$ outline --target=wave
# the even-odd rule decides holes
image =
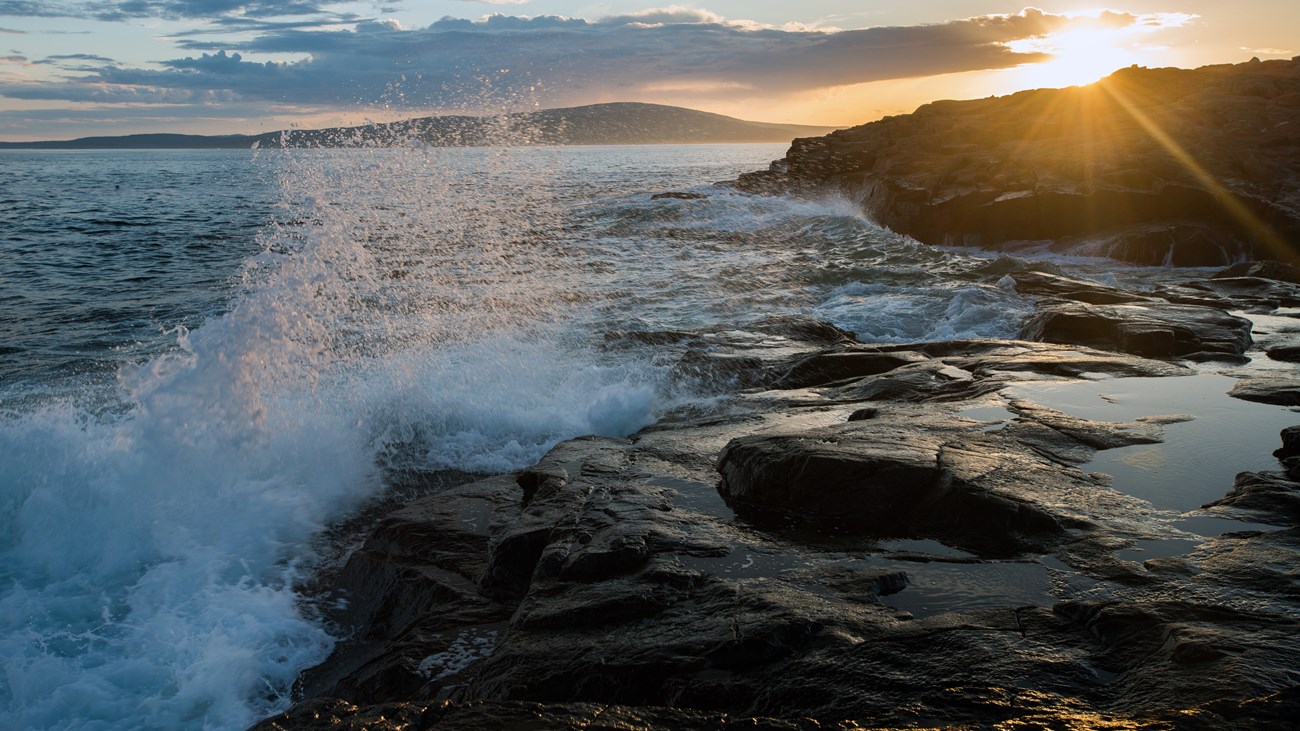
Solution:
[[[675,402],[663,368],[608,360],[549,307],[553,301],[539,282],[554,265],[518,239],[544,210],[484,209],[491,226],[461,210],[414,205],[416,195],[447,204],[447,190],[415,185],[407,197],[376,193],[426,161],[388,150],[363,155],[276,157],[295,224],[268,227],[262,253],[249,259],[227,310],[191,331],[177,329],[169,352],[120,371],[109,394],[25,397],[0,415],[0,727],[40,729],[238,729],[287,705],[296,675],[327,657],[334,644],[294,588],[318,560],[312,538],[383,490],[385,471],[409,465],[495,473],[532,464],[556,441],[588,432],[623,436],[647,424]],[[423,266],[424,297],[409,279],[388,276],[397,258]],[[428,225],[409,233],[405,222],[426,215]]]

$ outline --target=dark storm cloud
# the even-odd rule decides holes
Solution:
[[[394,22],[361,21],[346,29],[267,26],[251,39],[225,42],[193,34],[178,40],[179,45],[200,55],[161,62],[162,69],[104,68],[56,84],[0,86],[0,95],[29,99],[101,100],[115,93],[140,101],[153,96],[172,102],[221,98],[322,106],[340,103],[408,103],[415,106],[460,105],[466,97],[521,95],[544,104],[576,103],[613,98],[632,99],[666,91],[707,93],[713,97],[748,98],[890,79],[1007,67],[1045,59],[1043,55],[1012,52],[1004,43],[1048,34],[1078,23],[1131,25],[1141,19],[1124,13],[1075,20],[1029,8],[1015,15],[979,17],[932,25],[823,32],[772,28],[727,21],[708,12],[672,8],[593,21],[549,16],[530,18],[494,15],[478,21],[445,18],[424,29],[404,30]],[[149,5],[184,5],[191,11],[249,4],[226,0],[170,0]],[[304,60],[278,63],[246,61],[245,53],[305,55]],[[283,8],[290,3],[258,3]]]

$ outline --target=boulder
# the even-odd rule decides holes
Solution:
[[[1017,291],[1024,295],[1041,297],[1045,296],[1092,304],[1115,304],[1135,302],[1159,302],[1159,299],[1092,282],[1036,271],[1019,271],[1007,275],[1012,280]]]
[[[1300,484],[1292,477],[1274,473],[1243,472],[1236,476],[1232,490],[1225,497],[1205,507],[1230,507],[1251,512],[1256,516],[1274,522],[1282,522],[1291,526],[1300,525]]]
[[[1213,275],[1214,279],[1225,278],[1238,278],[1243,277],[1262,278],[1295,284],[1300,284],[1300,268],[1291,263],[1276,261],[1252,261],[1238,263],[1224,269]]]
[[[789,367],[780,369],[779,374],[769,383],[772,389],[795,389],[822,386],[846,379],[860,378],[887,372],[905,365],[930,360],[925,356],[917,353],[901,352],[877,352],[869,351],[830,351],[818,353],[799,360]]]
[[[1228,395],[1244,400],[1283,406],[1300,406],[1300,380],[1281,376],[1252,376],[1238,379]]]
[[[1171,304],[1157,305],[1143,304],[1093,305],[1075,302],[1042,305],[1022,328],[1021,336],[1027,339],[1058,343],[1077,344],[1153,357],[1184,357],[1199,353],[1222,354],[1240,356],[1252,343],[1250,321],[1212,308]]]
[[[1045,510],[1040,501],[1043,493],[1096,490],[1091,478],[1040,456],[1044,444],[1054,444],[1061,451],[1092,452],[1066,429],[1050,430],[1051,436],[1039,434],[1027,441],[980,433],[974,423],[950,425],[899,409],[887,415],[798,434],[766,434],[734,439],[719,454],[717,466],[722,476],[718,489],[737,510],[753,512],[779,511],[848,532],[883,536],[932,538],[988,555],[1005,555],[1040,549],[1061,538],[1067,525],[1082,525],[1078,512]],[[1114,439],[1114,445],[1147,441],[1149,436],[1133,440]]]
[[[1293,307],[1300,306],[1300,285],[1256,277],[1216,277],[1211,279],[1195,280],[1185,283],[1183,287],[1205,293],[1210,296],[1244,309],[1266,314],[1280,307]]]
[[[1284,428],[1280,434],[1282,446],[1273,452],[1274,456],[1281,460],[1292,457],[1300,456],[1300,425]]]

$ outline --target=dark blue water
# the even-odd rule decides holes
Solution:
[[[193,327],[223,307],[241,261],[260,248],[256,235],[276,212],[277,191],[267,166],[250,165],[250,154],[219,151],[97,151],[31,152],[5,151],[0,158],[0,313],[0,383],[21,379],[46,380],[77,373],[111,372],[120,364],[155,354],[161,332],[180,326]]]

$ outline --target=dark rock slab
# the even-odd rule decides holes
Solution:
[[[863,530],[889,532],[900,530],[906,535],[913,511],[938,489],[941,473],[936,459],[943,440],[940,436],[912,433],[896,428],[885,430],[824,430],[807,434],[751,436],[732,440],[718,457],[718,468],[723,477],[719,488],[728,499],[760,508],[777,509],[824,517],[846,517],[860,523]]]
[[[1058,343],[1078,344],[1153,357],[1180,357],[1200,353],[1218,353],[1240,356],[1251,344],[1251,321],[1215,309],[1186,305],[1167,305],[1155,306],[1143,304],[1093,305],[1078,303],[1061,303],[1045,305],[1023,325],[1021,336],[1027,339]]]
[[[1300,380],[1279,376],[1253,376],[1239,379],[1230,391],[1229,395],[1240,399],[1262,403],[1286,406],[1300,406]]]
[[[779,389],[796,389],[827,385],[837,381],[880,374],[910,364],[930,360],[925,355],[905,351],[895,352],[849,351],[832,351],[814,354],[798,361],[788,368],[782,368],[771,382],[769,387]]]
[[[941,360],[934,359],[900,366],[877,376],[860,379],[856,381],[836,386],[826,392],[830,397],[847,401],[876,401],[914,403],[930,401],[951,401],[964,400],[997,390],[1004,384],[978,379],[969,371]]]
[[[1279,459],[1283,459],[1291,457],[1300,456],[1300,425],[1284,428],[1280,434],[1282,446],[1273,452],[1274,456]]]
[[[590,729],[594,731],[724,731],[741,728],[757,731],[819,731],[827,727],[815,719],[781,718],[754,718],[736,719],[728,714],[679,708],[578,703],[480,702],[397,703],[364,708],[335,699],[321,698],[297,705],[292,710],[254,726],[252,731],[407,731],[430,729],[469,731],[571,731],[575,729]]]
[[[855,334],[824,321],[809,317],[796,315],[769,316],[744,326],[745,330],[779,336],[796,341],[829,345],[851,342],[857,342]]]
[[[1293,307],[1300,306],[1300,285],[1256,277],[1235,277],[1231,278],[1217,277],[1210,279],[1189,281],[1183,284],[1184,288],[1201,292],[1237,308],[1255,312],[1267,313],[1280,307]]]
[[[927,537],[993,556],[1040,549],[1061,538],[1066,527],[1086,524],[1076,511],[1044,509],[1043,494],[1052,493],[1048,505],[1071,493],[1096,492],[1099,488],[1092,478],[1041,457],[1033,440],[1025,442],[979,433],[975,426],[946,426],[918,415],[898,413],[799,434],[767,434],[733,439],[718,457],[719,491],[738,509],[781,511],[832,524],[841,530],[886,536]],[[1063,451],[1073,449],[1092,454],[1075,436],[1052,430],[1040,439]]]
[[[339,644],[329,661],[303,674],[297,691],[308,696],[329,695],[370,703],[414,697],[429,685],[430,678],[419,669],[422,659],[447,648],[461,629],[499,623],[509,617],[510,608],[480,595],[478,583],[485,570],[494,524],[517,512],[517,497],[511,480],[499,478],[453,488],[413,502],[381,519],[335,577],[328,618],[351,639]]]
[[[678,200],[689,200],[706,199],[710,197],[708,194],[695,192],[672,191],[653,194],[651,200],[677,199]]]
[[[1300,530],[1287,515],[1261,512],[1242,506],[1227,506],[1226,511],[1256,521],[1263,520],[1272,525],[1291,526],[1274,530],[1247,530],[1227,532],[1199,546],[1193,556],[1194,572],[1183,581],[1181,597],[1205,604],[1251,612],[1266,612],[1281,618],[1297,619],[1296,607],[1300,602]],[[1266,491],[1249,491],[1254,493],[1243,505],[1250,505],[1253,497],[1264,498],[1253,505],[1263,508],[1269,496]],[[1217,506],[1214,511],[1224,511],[1226,506]],[[1177,596],[1177,592],[1168,592],[1168,597]]]
[[[1300,268],[1291,263],[1276,261],[1253,261],[1234,264],[1216,273],[1213,278],[1232,278],[1247,277],[1268,279],[1295,284],[1300,284]]]
[[[304,702],[253,727],[253,731],[401,731],[416,729],[456,729],[462,731],[571,731],[576,728],[597,731],[711,731],[822,731],[827,728],[861,731],[889,731],[868,719],[854,720],[829,713],[821,718],[755,716],[677,708],[579,703],[481,702],[400,703],[363,707],[335,699],[322,698]],[[928,692],[966,700],[971,708],[1024,709],[1002,724],[1008,730],[1052,729],[1058,731],[1096,731],[1103,728],[1130,731],[1167,731],[1173,727],[1195,731],[1226,728],[1259,729],[1288,729],[1300,708],[1300,690],[1290,689],[1260,697],[1224,700],[1187,710],[1173,717],[1137,718],[1093,711],[1067,699],[1015,688],[951,686]],[[924,726],[908,725],[913,729],[940,729],[932,722]],[[956,731],[970,727],[943,724],[941,728]]]
[[[1300,345],[1283,345],[1266,348],[1266,354],[1274,360],[1288,362],[1300,362]]]
[[[626,347],[631,345],[648,346],[661,346],[681,343],[698,344],[703,342],[701,333],[692,331],[668,330],[652,330],[648,331],[634,330],[617,330],[606,332],[603,337],[606,347]]]
[[[1092,282],[1036,271],[1019,271],[1007,275],[1013,280],[1017,292],[1030,296],[1045,296],[1092,304],[1115,304],[1137,302],[1159,302],[1159,299]]]
[[[1238,304],[1206,287],[1194,287],[1189,284],[1164,285],[1156,288],[1152,294],[1174,304],[1208,307],[1223,310],[1228,310],[1236,308]]]
[[[1232,490],[1225,497],[1205,507],[1230,507],[1251,512],[1265,519],[1290,525],[1300,525],[1300,484],[1290,477],[1277,473],[1243,472],[1236,476]]]
[[[955,341],[914,346],[917,350],[973,374],[976,379],[996,379],[1010,377],[1048,377],[1079,378],[1091,374],[1104,374],[1116,377],[1154,377],[1187,375],[1193,372],[1181,365],[1137,356],[1082,347],[1069,347],[1064,345],[1015,341],[982,340],[978,341]]]
[[[1158,424],[1150,422],[1096,422],[1079,418],[1024,400],[1011,400],[1007,407],[1021,417],[1004,429],[1005,433],[1060,464],[1081,465],[1090,460],[1096,451],[1138,445],[1162,442],[1163,430]]]
[[[1296,620],[1267,613],[1178,601],[1102,602],[1082,601],[1057,604],[1053,611],[1077,623],[1101,644],[1097,663],[1119,675],[1108,690],[1114,699],[1112,709],[1136,715],[1156,709],[1166,697],[1236,699],[1267,696],[1288,690],[1296,684],[1284,667],[1300,646]],[[1259,673],[1240,673],[1242,667],[1254,667]]]

